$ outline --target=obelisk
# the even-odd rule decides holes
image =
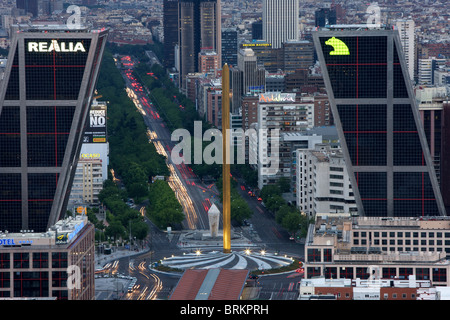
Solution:
[[[231,237],[230,198],[230,139],[229,135],[230,131],[230,91],[229,68],[227,64],[224,64],[222,71],[222,140],[223,154],[222,152],[223,162],[222,178],[223,180],[223,253],[231,253]]]

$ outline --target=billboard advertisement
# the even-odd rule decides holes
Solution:
[[[102,105],[98,104],[99,105],[92,105],[90,110],[89,117],[89,123],[85,131],[83,143],[106,143],[107,141],[106,127],[107,111],[106,105]]]

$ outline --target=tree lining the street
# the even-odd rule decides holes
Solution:
[[[127,238],[131,235],[139,239],[143,239],[147,236],[148,228],[139,211],[130,207],[126,204],[127,198],[133,198],[138,202],[151,198],[151,191],[148,184],[156,175],[169,176],[169,172],[163,156],[157,153],[155,146],[149,142],[146,133],[147,129],[141,114],[137,110],[125,91],[125,82],[113,59],[113,53],[105,49],[97,87],[102,99],[108,102],[108,121],[107,126],[108,130],[109,154],[110,166],[120,178],[125,188],[121,189],[113,182],[111,176],[105,181],[103,189],[98,197],[106,208],[106,219],[108,226],[103,229],[106,235],[114,239]]]

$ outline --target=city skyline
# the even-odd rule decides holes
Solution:
[[[450,300],[450,221],[445,208],[450,206],[449,180],[450,60],[450,27],[443,2],[382,0],[378,4],[359,1],[275,1],[179,0],[133,1],[81,0],[67,7],[60,1],[0,1],[0,47],[10,54],[0,61],[0,293],[0,299],[97,300],[176,300],[183,297],[199,301],[223,297],[227,288],[236,292],[232,299],[247,300],[407,300]],[[235,130],[233,160],[223,163],[222,130]],[[199,311],[171,308],[182,315]],[[71,192],[75,203],[67,204]],[[211,316],[222,312],[209,310]]]

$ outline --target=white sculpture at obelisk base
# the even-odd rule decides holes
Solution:
[[[208,214],[210,230],[211,237],[213,238],[217,237],[218,233],[219,223],[220,212],[216,205],[214,204],[213,203],[208,212]]]

